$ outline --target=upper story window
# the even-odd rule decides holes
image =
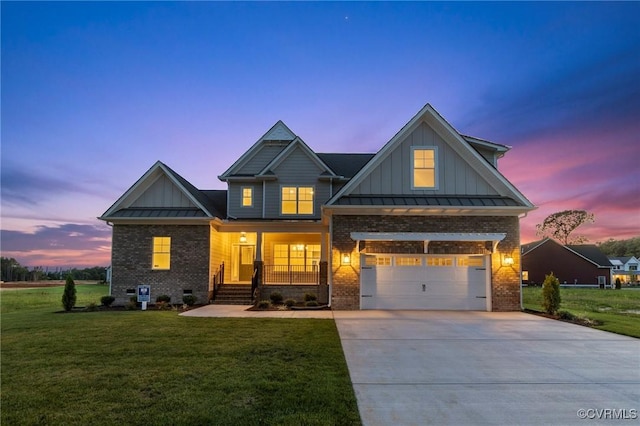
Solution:
[[[242,207],[252,207],[253,205],[253,188],[251,187],[243,187],[242,190]]]
[[[170,255],[171,237],[153,237],[152,269],[162,270],[166,270],[170,269]]]
[[[303,187],[287,186],[281,188],[281,215],[312,215],[314,208],[314,187]]]
[[[412,161],[413,165],[412,174],[412,189],[437,189],[437,147],[413,147],[412,152]]]

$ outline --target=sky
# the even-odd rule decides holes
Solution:
[[[581,208],[595,214],[595,221],[574,231],[594,242],[640,236],[640,2],[499,3],[374,2],[1,2],[1,252],[26,266],[61,267],[107,266],[110,262],[111,228],[97,218],[159,159],[200,189],[226,189],[217,177],[280,119],[316,152],[376,152],[428,102],[459,132],[513,147],[499,163],[499,170],[538,208],[520,221],[522,243],[536,240],[535,225],[554,212]]]

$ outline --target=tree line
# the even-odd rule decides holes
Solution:
[[[12,258],[0,257],[0,280],[5,281],[30,281],[59,280],[66,279],[67,276],[71,276],[75,280],[79,280],[106,281],[106,268],[98,266],[80,269],[76,268],[55,268],[38,266],[30,267],[21,265],[16,259]]]
[[[626,257],[635,256],[636,258],[640,258],[640,237],[635,237],[630,239],[620,240],[610,239],[604,242],[598,243],[597,244],[601,251],[607,256]]]

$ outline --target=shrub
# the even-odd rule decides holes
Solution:
[[[620,278],[616,278],[615,283],[615,289],[621,289],[621,282]]]
[[[92,302],[85,307],[85,311],[90,311],[90,312],[98,310],[98,306],[96,303]]]
[[[284,305],[288,307],[294,306],[296,303],[297,302],[293,299],[288,299],[284,301]]]
[[[155,305],[158,310],[169,310],[172,308],[171,304],[167,303],[168,302],[160,301],[162,302],[157,302],[156,305]]]
[[[197,299],[196,296],[189,294],[187,294],[183,296],[183,303],[187,305],[188,306],[193,306],[195,303]]]
[[[256,306],[260,309],[267,309],[270,307],[271,303],[269,300],[262,300],[258,302]]]
[[[160,295],[156,298],[156,302],[159,302],[170,303],[171,297],[165,294],[161,295]]]
[[[315,300],[308,300],[310,301],[306,301],[305,306],[310,307],[319,306],[318,302]]]
[[[75,283],[71,275],[67,275],[63,294],[62,299],[62,303],[65,311],[71,311],[76,303],[76,292]]]
[[[137,308],[137,302],[135,301],[130,300],[125,307],[128,310],[136,310]]]
[[[279,292],[272,292],[270,295],[270,297],[271,303],[276,304],[281,304],[283,301],[283,295]]]
[[[552,271],[550,274],[545,276],[545,279],[542,286],[542,305],[546,313],[553,315],[558,311],[561,302],[559,281],[554,275]]]
[[[558,314],[560,319],[571,321],[575,320],[576,318],[576,316],[572,313],[568,311],[559,311]]]
[[[315,301],[317,300],[317,296],[313,293],[305,293],[304,296],[304,301],[307,302],[311,301]]]
[[[100,300],[102,305],[106,307],[109,307],[115,301],[115,297],[108,295],[107,296],[103,296]]]

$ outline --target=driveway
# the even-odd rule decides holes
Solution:
[[[364,425],[457,425],[578,424],[587,425],[603,423],[638,424],[640,417],[640,340],[518,312],[501,313],[437,311],[333,311]]]

